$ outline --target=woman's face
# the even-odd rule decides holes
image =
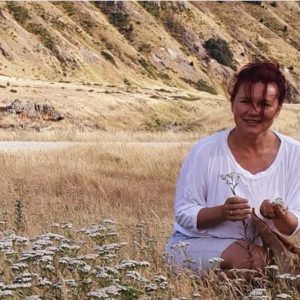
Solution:
[[[244,84],[241,85],[232,104],[232,110],[236,127],[242,134],[249,135],[258,135],[268,130],[271,126],[274,120],[278,115],[282,107],[279,103],[278,98],[278,86],[274,83],[269,83],[266,85],[260,82],[252,84],[251,91],[247,92]]]

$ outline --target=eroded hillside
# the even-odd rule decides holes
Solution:
[[[55,105],[66,116],[59,126],[84,126],[97,129],[118,128],[161,130],[171,129],[188,130],[219,124],[216,128],[221,128],[231,123],[228,108],[225,104],[220,109],[220,103],[224,103],[223,85],[237,68],[253,59],[275,59],[280,62],[289,81],[290,89],[287,102],[299,103],[300,53],[300,8],[298,2],[184,2],[133,1],[93,2],[44,2],[0,2],[0,73],[5,78],[2,91],[2,105],[7,105],[16,99],[22,97],[29,98],[33,101],[45,101]],[[29,82],[38,79],[50,85],[45,94],[39,94]],[[77,85],[68,96],[61,86],[54,92],[56,81],[66,85],[73,83]],[[20,85],[18,90],[8,86],[14,83],[13,77],[27,79],[27,84]],[[4,128],[10,127],[11,117],[0,116],[0,125]],[[287,122],[290,127],[298,127],[298,115],[294,111],[294,117]],[[23,127],[28,125],[24,120],[19,122]],[[86,89],[87,95],[81,95]],[[69,96],[72,102],[66,100]]]

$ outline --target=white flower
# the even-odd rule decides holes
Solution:
[[[176,243],[170,247],[173,249],[180,249],[185,250],[190,244],[189,242],[181,241],[177,243]]]
[[[262,288],[255,288],[257,289],[253,289],[250,293],[249,296],[265,296],[267,292],[266,289]]]
[[[27,297],[26,296],[25,300],[42,300],[42,298],[41,298],[37,295],[32,295]]]
[[[277,198],[272,202],[280,206],[285,206],[285,203],[282,198],[279,197]]]
[[[293,279],[294,275],[293,277],[292,275],[288,273],[283,273],[285,274],[280,274],[276,276],[276,278],[281,279]]]
[[[149,267],[150,265],[150,263],[146,261],[142,261],[128,260],[124,260],[118,265],[114,267],[119,270],[122,269],[133,269],[139,267]]]
[[[0,291],[0,299],[4,298],[8,296],[13,296],[14,295],[14,291],[8,290],[3,290],[5,291]]]
[[[114,285],[113,285],[99,289],[95,291],[92,291],[87,294],[88,297],[93,297],[99,299],[112,299],[111,296],[116,296],[114,297],[120,296],[120,292],[125,291],[126,291],[126,287],[124,287],[118,284]]]
[[[279,294],[276,295],[276,299],[291,299],[292,297],[290,295],[283,293]]]
[[[139,273],[135,271],[126,271],[128,272],[124,275],[134,280],[135,281],[136,281],[140,282],[145,283],[149,282],[149,280],[145,278]]]
[[[279,270],[278,266],[274,265],[268,265],[264,268],[266,269],[275,270]]]

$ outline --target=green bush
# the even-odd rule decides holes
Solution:
[[[165,24],[166,28],[170,31],[173,37],[180,41],[185,31],[185,28],[175,19],[171,16],[167,18],[164,24]]]
[[[9,11],[13,16],[15,20],[19,23],[23,25],[29,19],[31,19],[30,15],[29,17],[29,12],[25,7],[21,6],[15,2],[11,1],[10,1],[6,3]]]
[[[103,57],[114,65],[116,65],[116,63],[113,57],[108,51],[102,50],[101,53]]]
[[[55,52],[56,50],[55,44],[53,39],[49,32],[43,27],[41,25],[33,23],[30,23],[29,25],[28,23],[27,30],[30,32],[40,37],[42,44],[52,52]]]
[[[198,90],[210,93],[211,94],[217,95],[218,94],[214,87],[212,86],[211,86],[203,80],[200,79],[196,82],[193,81],[189,79],[183,78],[181,78],[183,81],[189,84]]]
[[[144,43],[144,41],[140,46],[139,44],[138,51],[142,52],[146,52],[147,53],[151,52],[152,46],[152,45],[148,43]]]
[[[246,1],[244,2],[249,3],[255,5],[261,6],[262,2],[263,1]]]
[[[210,38],[209,40],[205,41],[204,46],[204,47],[208,52],[211,57],[215,59],[221,64],[226,66],[233,67],[233,55],[226,41],[220,38]]]
[[[143,8],[147,10],[147,12],[154,16],[155,17],[160,17],[160,8],[158,4],[157,6],[157,4],[150,1],[138,1],[138,2]]]

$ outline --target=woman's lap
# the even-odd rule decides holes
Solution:
[[[176,231],[170,238],[167,244],[166,248],[167,260],[169,264],[173,267],[180,267],[192,269],[193,271],[197,272],[201,269],[209,269],[212,265],[208,262],[212,258],[220,258],[223,251],[227,248],[233,243],[237,241],[236,239],[225,239],[208,237],[206,238],[194,238],[188,237]]]

